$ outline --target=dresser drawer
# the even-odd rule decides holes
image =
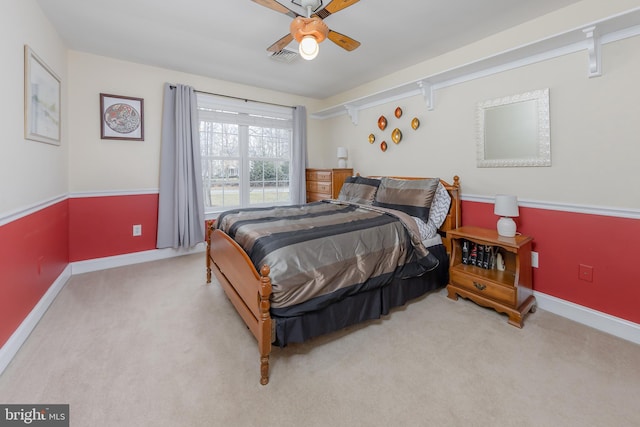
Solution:
[[[453,284],[471,292],[511,306],[514,306],[516,302],[516,292],[515,288],[503,284],[499,284],[483,278],[471,276],[454,270],[452,270],[450,279]]]
[[[325,193],[329,195],[329,197],[332,193],[332,187],[330,182],[317,182],[316,191],[320,193]]]
[[[331,182],[332,178],[332,172],[330,171],[317,171],[316,174],[316,179],[319,181],[326,181]]]
[[[330,194],[322,193],[311,192],[307,192],[306,195],[307,203],[328,199],[332,199]]]
[[[332,172],[330,171],[320,171],[316,170],[314,171],[307,171],[306,174],[306,179],[309,181],[326,181],[331,182],[332,178]]]

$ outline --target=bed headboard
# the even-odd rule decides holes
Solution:
[[[453,177],[453,184],[441,179],[440,180],[451,197],[451,202],[448,214],[439,230],[441,236],[448,253],[451,254],[451,240],[447,232],[453,230],[461,226],[460,197],[460,181],[459,176],[455,175]],[[411,180],[424,179],[428,179],[428,177],[415,177],[387,176],[390,178]],[[381,178],[381,176],[368,176],[372,178]]]
[[[451,239],[448,235],[447,231],[454,230],[461,226],[460,195],[460,189],[459,176],[454,175],[452,184],[449,183],[441,179],[441,182],[447,190],[451,197],[451,204],[446,218],[439,230],[448,253],[451,254]]]

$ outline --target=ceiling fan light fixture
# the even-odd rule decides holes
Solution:
[[[306,18],[299,16],[294,19],[290,26],[290,32],[293,37],[299,44],[299,50],[300,56],[307,60],[312,60],[318,55],[319,49],[319,43],[326,39],[329,30],[325,23],[318,17]]]
[[[302,38],[299,45],[299,52],[301,57],[306,60],[313,60],[318,55],[319,51],[319,45],[315,37],[311,35],[307,35]]]

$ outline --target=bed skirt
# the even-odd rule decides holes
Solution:
[[[446,285],[449,278],[448,272],[449,262],[445,247],[441,244],[427,248],[439,259],[438,267],[420,277],[405,279],[394,279],[391,284],[365,292],[353,295],[319,310],[292,317],[284,317],[272,316],[275,338],[272,344],[283,347],[291,343],[300,343],[315,337],[337,331],[349,326],[369,320],[378,319],[382,316],[388,314],[392,308],[404,305],[409,301]]]

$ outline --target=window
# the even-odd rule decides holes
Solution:
[[[213,95],[198,93],[199,124],[205,212],[209,213],[218,212],[232,208],[265,205],[290,204],[289,190],[292,137],[292,108],[232,99]]]

